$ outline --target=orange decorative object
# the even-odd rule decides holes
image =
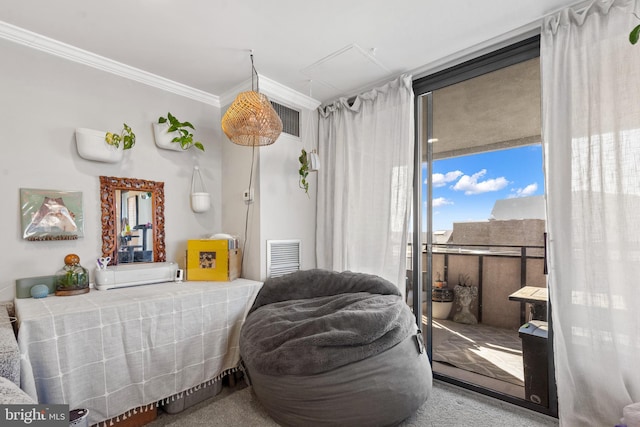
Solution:
[[[78,264],[80,263],[80,259],[78,255],[74,254],[69,254],[65,256],[64,261],[65,265],[73,265]]]

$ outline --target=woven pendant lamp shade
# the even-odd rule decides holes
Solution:
[[[250,146],[261,146],[273,144],[282,132],[282,122],[266,96],[256,91],[247,91],[239,93],[234,101],[229,107],[222,119],[221,123],[223,131],[231,141],[239,145]]]

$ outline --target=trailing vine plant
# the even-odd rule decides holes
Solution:
[[[203,144],[198,141],[194,141],[194,134],[188,129],[195,130],[195,128],[189,121],[181,122],[168,111],[167,117],[159,117],[158,122],[159,124],[168,123],[170,128],[166,129],[168,133],[178,132],[178,136],[174,137],[171,142],[179,143],[183,150],[187,150],[193,146],[202,151],[205,151]]]
[[[307,179],[309,172],[309,161],[307,153],[305,149],[303,148],[300,155],[298,159],[300,164],[299,171],[299,184],[300,188],[304,189],[305,193],[309,196],[308,192],[309,188],[309,183]]]
[[[108,144],[119,148],[120,143],[123,143],[123,150],[131,149],[135,145],[136,139],[136,135],[129,126],[125,123],[123,123],[123,129],[120,134],[116,134],[108,131],[105,135],[105,140]]]
[[[630,32],[629,36],[629,40],[631,44],[636,45],[640,38],[640,25],[638,25]],[[635,15],[639,20],[640,18],[638,15],[634,13],[634,17]]]

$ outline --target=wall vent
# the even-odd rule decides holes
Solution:
[[[283,132],[284,132],[293,136],[300,137],[300,112],[294,109],[285,106],[280,104],[273,101],[270,101],[273,107],[280,118],[283,124]]]
[[[301,240],[267,240],[267,277],[277,277],[300,270],[301,258]]]

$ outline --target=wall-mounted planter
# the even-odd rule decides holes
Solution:
[[[191,194],[191,206],[193,211],[197,213],[205,212],[209,210],[210,206],[210,194],[205,192],[196,192]]]
[[[315,149],[308,153],[309,169],[312,172],[321,170],[320,169],[320,163],[319,156]]]
[[[112,163],[117,163],[121,161],[123,157],[124,148],[124,144],[120,144],[118,148],[112,145],[107,144],[105,140],[106,132],[102,131],[84,128],[77,128],[75,132],[76,140],[76,145],[78,153],[82,158],[93,161]]]
[[[194,212],[199,213],[205,212],[209,210],[211,205],[211,198],[209,193],[207,192],[198,166],[194,166],[192,177],[191,194],[191,207]],[[198,180],[202,191],[198,191]]]
[[[169,123],[153,123],[154,138],[156,146],[163,149],[177,151],[183,151],[180,144],[176,142],[172,142],[172,139],[181,135],[177,131],[169,133],[167,131],[169,127]]]

